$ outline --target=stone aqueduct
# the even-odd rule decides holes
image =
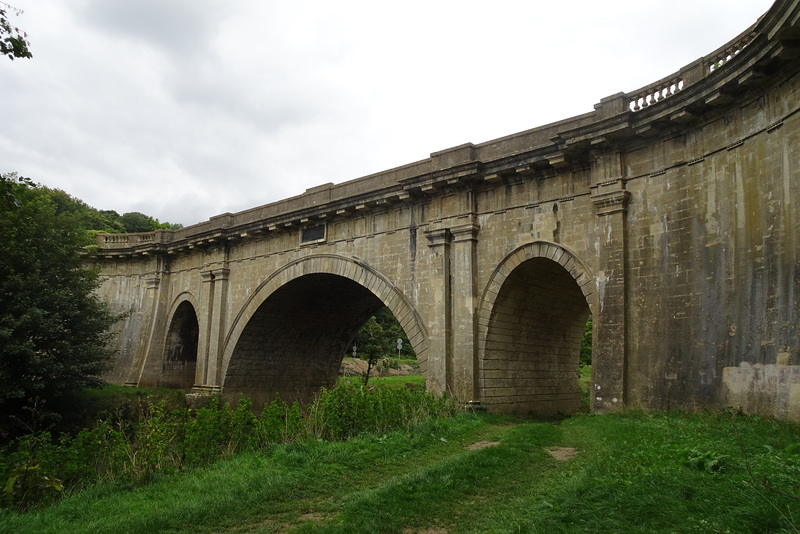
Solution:
[[[101,294],[116,312],[130,312],[118,326],[118,355],[109,379],[117,383],[185,387],[201,392],[305,399],[334,380],[342,357],[359,326],[384,304],[396,315],[414,347],[430,390],[452,392],[501,412],[568,412],[578,407],[578,352],[584,323],[591,312],[595,320],[591,404],[599,413],[630,406],[658,409],[735,406],[784,418],[800,419],[800,267],[800,55],[800,0],[779,0],[759,21],[725,46],[640,91],[603,98],[592,112],[477,145],[467,144],[431,154],[428,159],[351,181],[315,187],[298,196],[175,231],[98,236],[99,253],[91,259],[102,271]]]

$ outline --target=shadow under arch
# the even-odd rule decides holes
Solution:
[[[270,400],[277,393],[285,400],[308,400],[323,386],[329,386],[335,381],[341,360],[348,344],[364,321],[384,305],[390,309],[405,332],[417,356],[422,374],[427,378],[427,332],[417,312],[397,287],[375,269],[358,259],[332,254],[316,254],[295,260],[274,272],[255,289],[234,320],[225,341],[222,357],[220,382],[225,396],[244,394],[250,396],[256,405]]]
[[[197,314],[198,304],[194,296],[188,292],[182,292],[173,301],[168,312],[166,323],[167,327],[164,333],[158,360],[149,363],[145,375],[151,375],[150,383],[157,387],[185,389],[191,389],[196,381],[199,333],[199,323]],[[147,384],[149,379],[145,376],[140,383]]]
[[[597,310],[597,295],[594,277],[573,251],[562,245],[545,241],[537,241],[520,246],[507,255],[493,272],[482,294],[478,311],[478,382],[482,402],[486,403],[491,411],[503,413],[538,414],[570,413],[580,408],[580,395],[578,383],[579,351],[585,323],[590,313]]]

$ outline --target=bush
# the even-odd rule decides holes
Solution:
[[[250,399],[240,399],[235,408],[214,398],[204,407],[196,409],[181,407],[169,410],[165,400],[153,401],[141,398],[134,420],[125,419],[121,410],[116,417],[98,420],[94,425],[73,435],[64,433],[56,441],[47,430],[37,427],[8,445],[0,457],[0,505],[24,508],[52,500],[66,490],[74,490],[105,481],[128,480],[135,483],[148,483],[157,474],[170,474],[187,467],[201,466],[246,450],[262,449],[276,443],[287,443],[317,439],[342,440],[364,433],[384,433],[394,430],[407,430],[425,420],[453,415],[459,411],[456,402],[448,396],[436,398],[421,386],[401,387],[382,386],[366,388],[350,383],[343,383],[331,389],[323,389],[304,415],[297,403],[289,404],[277,398],[264,407],[259,418],[254,414]]]
[[[27,179],[11,174],[2,174],[0,178],[0,380],[3,384],[0,394],[0,414],[19,415],[26,399],[37,396],[52,399],[83,388],[102,386],[101,375],[108,369],[112,352],[109,347],[110,327],[120,318],[111,314],[95,292],[100,283],[98,272],[85,269],[80,250],[86,243],[86,237],[72,213],[60,210],[44,189]]]
[[[307,422],[309,434],[317,438],[333,440],[347,439],[364,432],[381,433],[391,430],[409,428],[423,420],[433,417],[448,416],[456,413],[456,405],[451,397],[443,396],[437,399],[422,387],[372,387],[366,388],[353,383],[343,382],[331,390],[322,389],[320,394],[310,408]]]

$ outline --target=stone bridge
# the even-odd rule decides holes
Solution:
[[[798,331],[800,232],[800,94],[800,0],[778,1],[761,19],[725,46],[641,90],[605,97],[588,113],[480,144],[470,143],[433,153],[427,159],[351,181],[317,186],[298,196],[175,231],[98,236],[99,251],[89,259],[102,271],[101,294],[116,312],[131,312],[118,326],[118,354],[110,381],[132,385],[180,387],[232,396],[244,393],[263,401],[278,393],[285,399],[306,399],[335,380],[342,357],[360,326],[384,304],[396,315],[414,348],[429,389],[484,403],[497,412],[570,412],[579,407],[578,358],[584,322],[593,315],[592,409],[603,412],[627,406],[661,409],[736,406],[751,411],[800,420],[800,339]]]

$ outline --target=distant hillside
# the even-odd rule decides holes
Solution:
[[[56,205],[59,213],[69,213],[73,215],[76,225],[86,230],[90,237],[98,233],[130,233],[147,232],[159,229],[180,229],[182,225],[159,221],[151,216],[138,212],[129,212],[121,215],[113,210],[99,210],[74,197],[62,190],[49,188],[45,186],[39,186],[45,191]]]

